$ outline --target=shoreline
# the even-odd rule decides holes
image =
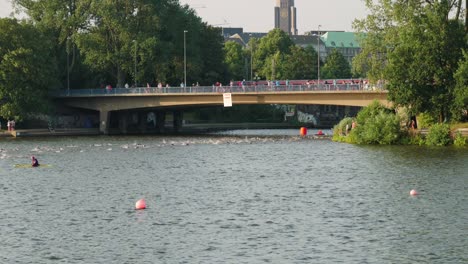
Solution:
[[[218,123],[214,124],[206,123],[201,124],[185,124],[178,133],[174,131],[172,126],[167,126],[164,131],[158,133],[154,130],[149,129],[145,132],[134,131],[130,131],[124,134],[119,132],[115,129],[111,129],[108,135],[184,135],[210,133],[219,131],[236,130],[261,129],[298,129],[302,126],[298,125],[271,123]],[[98,128],[78,128],[56,129],[52,131],[44,128],[45,129],[19,129],[12,131],[0,131],[0,138],[14,138],[37,137],[64,136],[97,136],[102,135]],[[311,129],[331,129],[329,128],[308,128]]]
[[[135,131],[130,132],[125,134],[112,132],[104,136],[125,135],[175,135],[173,136],[182,135],[193,135],[216,132],[222,131],[237,130],[262,129],[298,129],[302,126],[286,124],[275,124],[271,123],[269,124],[247,123],[240,124],[222,123],[216,124],[186,124],[179,132],[174,132],[173,127],[166,127],[165,131],[157,133],[155,130],[149,130],[143,133]],[[66,129],[58,129],[51,131],[48,129],[20,129],[9,132],[4,130],[0,132],[0,138],[19,138],[63,136],[98,136],[102,135],[98,128],[70,128]],[[468,137],[468,128],[458,128],[453,133],[460,132],[464,137]],[[428,131],[427,129],[421,129],[417,131],[422,135],[426,135]],[[310,129],[333,129],[331,128],[327,128],[311,127]],[[311,136],[316,136],[313,134],[308,134]]]

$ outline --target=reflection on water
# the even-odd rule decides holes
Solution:
[[[297,130],[250,130],[220,133],[206,136],[155,137],[83,137],[0,140],[0,217],[2,221],[0,263],[251,263],[269,262],[274,263],[468,263],[467,224],[468,151],[451,148],[436,148],[388,146],[357,146],[299,137]],[[35,155],[41,163],[50,164],[49,168],[14,168],[14,164],[28,163],[31,155]],[[139,198],[146,198],[148,209],[136,212],[133,207]],[[409,194],[410,189],[417,189],[421,194],[413,198]]]

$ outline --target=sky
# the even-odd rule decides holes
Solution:
[[[197,14],[201,17],[203,21],[209,24],[222,27],[240,27],[244,28],[244,32],[269,32],[274,26],[274,8],[276,4],[276,0],[179,0],[181,4],[187,4],[196,10]],[[366,11],[364,0],[295,0],[295,4],[297,15],[297,27],[300,35],[307,31],[316,30],[320,24],[322,31],[332,30],[353,31],[352,26],[352,21],[357,18],[362,20],[366,15]],[[0,17],[7,17],[12,11],[10,0],[0,0]]]

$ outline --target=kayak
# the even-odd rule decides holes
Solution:
[[[14,167],[17,168],[37,168],[37,167],[33,167],[32,165],[28,163],[29,164],[15,164]],[[40,164],[38,167],[43,168],[48,168],[52,166],[49,164]]]

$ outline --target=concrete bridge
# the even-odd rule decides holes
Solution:
[[[301,104],[312,105],[367,106],[376,99],[384,105],[389,105],[387,98],[387,91],[364,90],[358,85],[323,85],[319,87],[307,85],[270,86],[258,85],[258,86],[208,87],[169,87],[159,88],[155,87],[143,88],[87,89],[61,91],[55,98],[61,103],[70,107],[98,111],[99,115],[100,132],[108,135],[110,118],[112,113],[118,113],[119,129],[124,133],[127,126],[128,114],[130,110],[153,110],[172,109],[174,113],[174,128],[182,126],[182,110],[191,107],[214,106],[224,106],[224,99],[223,94],[230,93],[233,105],[246,104],[284,104],[297,105]],[[158,126],[164,126],[165,119],[164,115],[157,115]]]

